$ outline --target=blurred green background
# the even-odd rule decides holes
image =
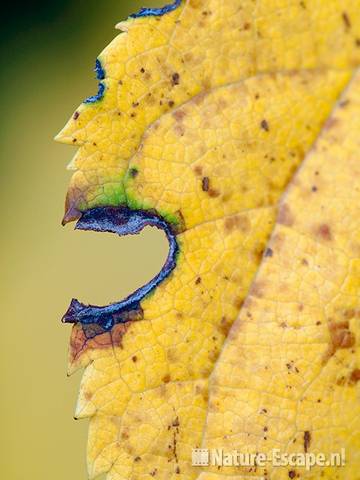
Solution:
[[[1,96],[0,160],[1,202],[1,341],[1,394],[0,479],[5,480],[79,480],[87,478],[85,457],[87,429],[87,421],[75,422],[73,416],[81,372],[68,379],[66,373],[70,327],[61,324],[60,319],[73,295],[86,302],[102,304],[122,298],[147,281],[159,271],[167,253],[167,245],[163,233],[149,228],[139,236],[119,238],[112,235],[73,231],[73,224],[61,228],[64,200],[70,173],[64,169],[75,152],[74,148],[54,143],[53,138],[83,99],[97,91],[97,83],[92,70],[96,56],[116,34],[114,25],[142,6],[160,5],[166,2],[126,0],[54,0],[48,1],[38,0],[31,2],[18,2],[2,7],[0,92]]]

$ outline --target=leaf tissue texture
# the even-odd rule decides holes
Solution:
[[[147,224],[163,229],[169,241],[169,256],[158,277],[129,297],[109,306],[87,306],[74,299],[63,319],[74,324],[70,341],[69,372],[85,367],[75,417],[90,417],[88,463],[90,479],[107,472],[109,480],[171,479],[210,480],[257,478],[356,479],[360,468],[360,360],[359,339],[360,297],[360,197],[359,178],[360,76],[355,72],[360,62],[360,6],[357,0],[191,0],[177,1],[162,8],[144,9],[117,26],[122,32],[95,60],[99,91],[83,102],[56,139],[79,147],[69,168],[74,170],[67,197],[64,223],[77,219],[78,229],[136,234]],[[254,453],[278,448],[283,452],[335,452],[346,447],[347,463],[342,468],[236,467],[192,467],[191,452],[194,447],[234,449]]]

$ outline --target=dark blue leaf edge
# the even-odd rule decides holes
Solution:
[[[183,0],[175,0],[173,3],[165,5],[164,7],[156,8],[152,8],[144,7],[139,10],[139,12],[130,15],[130,18],[138,18],[150,16],[162,16],[177,9],[181,4]]]
[[[98,89],[98,93],[85,99],[83,103],[88,104],[95,103],[99,101],[103,98],[106,88],[104,83],[102,82],[105,78],[105,71],[99,59],[96,59],[95,66],[94,70],[96,74],[96,77],[99,81]]]
[[[146,226],[153,226],[165,232],[169,245],[169,252],[166,260],[160,272],[150,281],[123,300],[104,306],[86,305],[73,298],[69,307],[62,319],[64,323],[82,324],[83,328],[93,327],[87,330],[95,332],[93,336],[109,331],[118,323],[126,323],[133,312],[142,312],[140,302],[148,295],[161,283],[167,278],[176,267],[179,248],[175,233],[170,225],[156,214],[151,212],[140,210],[131,210],[127,207],[97,207],[84,212],[76,225],[74,229],[99,232],[111,232],[121,236],[137,234]]]

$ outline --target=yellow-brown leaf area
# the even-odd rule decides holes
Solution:
[[[358,5],[352,0],[333,0],[329,1],[249,0],[186,0],[177,10],[164,16],[131,19],[118,25],[123,30],[98,57],[105,71],[105,94],[101,102],[81,104],[57,139],[80,147],[70,167],[75,170],[68,194],[66,219],[71,220],[90,207],[126,202],[124,175],[130,158],[139,148],[143,134],[150,125],[168,111],[172,110],[202,92],[233,83],[262,73],[329,68],[339,69],[353,67],[360,62],[359,38],[360,20]]]
[[[265,263],[273,258],[266,246],[276,220],[278,202],[294,173],[317,138],[360,58],[359,38],[360,14],[353,1],[285,1],[189,0],[173,13],[160,17],[129,20],[120,26],[125,31],[99,56],[106,72],[104,98],[98,103],[82,105],[60,135],[61,140],[80,146],[73,165],[76,170],[69,191],[67,220],[77,216],[77,211],[100,205],[127,205],[132,208],[153,209],[170,220],[180,220],[184,230],[177,235],[180,251],[176,269],[151,295],[142,301],[143,319],[116,326],[112,331],[85,343],[81,326],[73,329],[70,370],[86,366],[75,416],[90,417],[88,460],[90,478],[107,471],[111,480],[134,479],[194,479],[201,473],[191,465],[191,449],[202,444],[208,414],[209,425],[205,438],[215,444],[237,405],[248,420],[250,394],[238,385],[239,404],[229,404],[237,391],[227,394],[216,382],[219,376],[212,377],[210,409],[208,413],[208,383],[231,327],[238,315],[262,259]],[[241,377],[247,368],[257,370],[262,358],[261,350],[254,358],[237,356],[234,348],[234,366],[224,372],[228,381]],[[283,204],[278,218],[287,232],[295,218],[291,202]],[[341,336],[353,335],[346,326],[335,327],[326,330],[336,346]],[[311,364],[314,359],[313,347],[304,341],[295,351],[302,352],[304,364]],[[287,390],[280,397],[273,394],[272,401],[279,411],[287,408]],[[315,192],[310,192],[303,208],[303,217],[313,204]],[[284,282],[273,285],[274,297],[282,299]],[[279,344],[284,338],[268,328],[268,343],[275,337]],[[253,327],[253,339],[264,334],[261,323]],[[262,284],[255,283],[251,295],[262,295]],[[297,325],[311,337],[305,318]],[[343,349],[327,352],[328,363]],[[218,394],[222,411],[212,412]],[[296,243],[288,259],[290,266],[298,247]],[[327,237],[326,222],[317,226]],[[204,472],[201,478],[212,479],[214,474]],[[309,409],[302,416],[309,418],[314,410]],[[286,279],[294,273],[283,271]],[[268,378],[262,373],[252,378]],[[225,343],[225,356],[231,340]],[[328,178],[335,178],[329,167]],[[222,368],[222,356],[217,370]]]
[[[298,467],[266,468],[266,478],[275,479],[300,478],[357,479],[360,465],[360,422],[359,385],[360,375],[359,325],[360,311],[359,291],[360,283],[360,194],[359,181],[360,177],[359,152],[360,76],[358,72],[335,112],[282,199],[279,216],[267,248],[270,253],[264,259],[246,301],[229,335],[210,382],[210,397],[204,445],[231,450],[269,452],[274,448],[290,453],[306,451],[328,455],[346,449],[346,465],[341,467],[315,467],[310,471]],[[261,476],[265,474],[263,469],[252,470],[226,468],[215,475],[203,474],[200,478],[206,480],[228,478],[240,473]],[[285,222],[282,213],[286,210],[289,221]]]
[[[85,372],[77,409],[77,417],[92,416],[89,440],[89,465],[93,475],[110,470],[113,478],[131,478],[141,474],[149,475],[154,468],[166,479],[180,471],[191,479],[197,473],[190,466],[191,448],[200,442],[204,426],[207,401],[207,380],[212,371],[228,332],[239,311],[261,259],[276,216],[276,204],[294,170],[312,144],[329,113],[334,102],[350,77],[348,72],[307,72],[256,77],[236,85],[221,88],[164,116],[146,132],[141,150],[132,160],[140,173],[132,180],[131,189],[148,202],[159,197],[157,208],[183,205],[181,210],[188,228],[179,235],[180,253],[176,270],[150,297],[141,302],[144,318],[128,326],[119,343],[109,340],[107,348],[88,347],[74,364],[85,365],[92,360]],[[185,391],[189,402],[188,410],[183,408],[182,401],[160,414],[173,396],[184,397]],[[166,428],[177,416],[180,422],[175,455],[174,449],[164,445],[173,445],[173,430]],[[158,406],[150,412],[146,405],[150,400]],[[154,458],[164,456],[161,464]],[[192,421],[196,411],[197,422]]]

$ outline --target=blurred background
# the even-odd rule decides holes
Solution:
[[[1,231],[0,244],[1,266],[0,292],[1,304],[1,394],[0,479],[5,480],[79,480],[87,478],[85,458],[87,422],[72,420],[81,372],[67,379],[67,352],[71,327],[60,324],[60,319],[73,296],[85,302],[103,304],[120,299],[152,278],[160,269],[167,253],[167,245],[163,233],[149,228],[139,236],[119,238],[112,235],[73,231],[73,224],[61,228],[64,200],[70,173],[64,169],[75,152],[75,148],[54,143],[53,138],[83,99],[98,91],[93,69],[96,56],[116,34],[114,25],[142,6],[160,6],[167,2],[141,0],[35,0],[24,2],[14,1],[2,5],[0,92],[1,97],[0,160]]]

